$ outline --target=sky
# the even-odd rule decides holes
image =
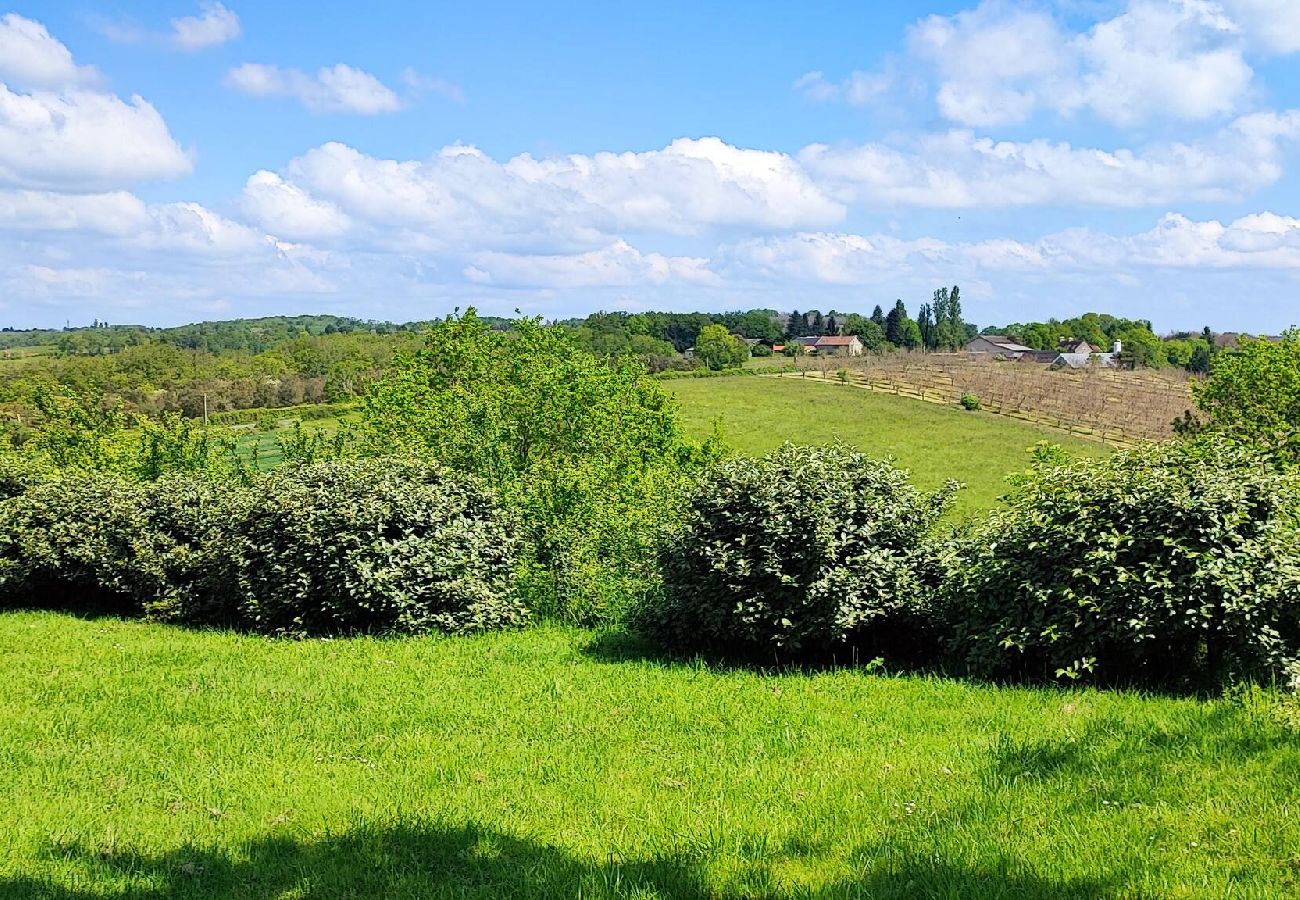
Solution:
[[[600,310],[830,309],[865,312],[902,298],[912,312],[941,285],[960,285],[967,318],[984,326],[1099,311],[1152,320],[1158,331],[1211,328],[1273,333],[1300,322],[1300,2],[1296,0],[984,0],[980,2],[711,2],[421,3],[67,2],[44,0],[0,6],[0,326],[25,327],[104,322],[160,325],[267,314],[326,313],[396,321],[427,319],[471,306],[486,314],[563,318]]]

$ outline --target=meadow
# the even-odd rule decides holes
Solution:
[[[0,797],[0,898],[72,898],[796,897],[1280,897],[1300,890],[1300,741],[1272,706],[1086,690],[1008,688],[857,670],[760,673],[656,661],[623,637],[552,627],[466,638],[368,639],[293,642],[43,613],[0,616]]]
[[[671,380],[664,385],[678,400],[686,427],[697,436],[705,436],[717,422],[728,445],[745,454],[768,452],[787,440],[814,444],[843,440],[876,457],[893,457],[921,488],[933,489],[951,477],[967,485],[954,502],[954,514],[967,515],[991,508],[1007,488],[1007,475],[1024,469],[1029,461],[1028,450],[1044,439],[1083,455],[1100,455],[1109,451],[1104,445],[1068,436],[989,413],[935,405],[813,378],[717,378]]]

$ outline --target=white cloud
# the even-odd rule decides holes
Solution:
[[[351,224],[349,218],[333,204],[315,199],[299,186],[287,183],[277,174],[263,170],[249,177],[243,190],[241,204],[246,215],[269,232],[283,238],[307,241],[337,237],[346,232]]]
[[[78,90],[17,94],[0,84],[0,184],[21,187],[95,190],[117,187],[125,183],[172,178],[190,173],[192,164],[171,135],[162,117],[152,105],[135,95],[128,103],[113,95]]]
[[[1245,269],[1300,272],[1300,219],[1265,212],[1241,218],[1226,225],[1214,220],[1196,221],[1177,213],[1166,214],[1153,229],[1133,235],[1110,235],[1087,229],[1074,229],[1045,236],[1033,242],[999,239],[970,242],[950,242],[933,238],[900,239],[896,236],[809,232],[739,242],[721,251],[722,272],[730,277],[830,285],[880,285],[919,276],[944,280],[985,278],[992,274],[1058,277],[1081,273],[1121,278],[1134,285],[1151,284],[1145,270],[1196,271]]]
[[[298,100],[313,114],[340,113],[371,115],[395,112],[403,108],[403,103],[395,92],[369,73],[342,63],[320,69],[314,76],[295,69],[249,63],[230,70],[225,77],[226,86],[254,96],[287,96]]]
[[[431,94],[441,96],[461,105],[465,102],[465,97],[461,88],[452,82],[439,78],[421,74],[411,67],[407,67],[402,73],[402,81],[411,91],[418,95]]]
[[[1246,115],[1216,133],[1194,142],[1159,144],[1137,150],[1100,150],[1038,140],[1025,142],[997,141],[962,130],[923,136],[900,148],[881,144],[840,147],[810,145],[798,158],[813,177],[846,202],[944,208],[988,208],[1035,205],[1124,207],[1151,207],[1179,202],[1235,199],[1277,181],[1283,174],[1283,151],[1300,137],[1300,111]]]
[[[201,15],[175,18],[169,20],[172,28],[170,40],[174,47],[187,51],[196,51],[223,44],[238,37],[241,32],[240,20],[236,14],[219,2],[201,4]]]
[[[67,47],[50,35],[43,24],[10,13],[0,18],[0,76],[24,87],[39,88],[55,88],[95,82],[99,77],[93,68],[77,65]]]
[[[439,246],[450,244],[549,252],[593,249],[626,232],[688,235],[729,228],[773,229],[830,225],[844,217],[844,207],[826,196],[791,157],[778,153],[737,148],[715,138],[678,140],[661,150],[639,153],[576,155],[538,159],[526,154],[500,163],[473,147],[449,146],[425,161],[378,160],[343,144],[330,143],[308,152],[288,165],[284,179],[318,200],[329,202],[346,215],[384,233]]]
[[[476,283],[508,286],[570,288],[617,287],[664,284],[670,282],[709,284],[718,282],[717,276],[708,269],[708,259],[689,257],[669,257],[656,253],[643,253],[620,239],[605,247],[584,253],[563,255],[523,255],[494,252],[477,253],[472,256],[473,264],[464,270],[465,278]]]
[[[821,71],[808,72],[794,82],[793,88],[810,101],[819,103],[844,102],[853,106],[863,106],[887,94],[894,84],[894,79],[886,73],[874,73],[854,70],[846,79],[839,82],[829,81]]]
[[[1025,121],[1041,108],[1068,115],[1084,109],[1115,125],[1130,125],[1156,116],[1198,120],[1234,112],[1248,95],[1254,72],[1245,60],[1241,30],[1217,3],[1206,0],[1130,0],[1123,12],[1081,33],[1066,33],[1048,11],[999,0],[985,0],[978,7],[950,16],[933,15],[920,21],[908,32],[912,54],[933,67],[938,80],[936,99],[941,113],[948,119],[970,126],[993,126]]]
[[[132,194],[122,191],[93,194],[62,194],[50,192],[24,190],[20,191],[0,191],[0,228],[34,231],[86,231],[104,235],[123,236],[137,232],[149,223],[149,215],[145,204]]]
[[[1241,27],[1250,41],[1266,53],[1288,54],[1300,51],[1300,4],[1292,0],[1221,0],[1225,10]]]

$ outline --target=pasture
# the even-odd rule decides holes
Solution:
[[[0,797],[0,898],[93,898],[762,897],[1279,897],[1300,891],[1300,740],[1272,704],[1166,698],[1102,691],[1010,688],[856,671],[767,674],[658,662],[618,637],[550,627],[470,638],[291,642],[43,613],[0,615]]]
[[[680,403],[683,418],[691,433],[704,437],[718,421],[728,444],[743,453],[763,453],[787,441],[815,444],[843,440],[874,456],[893,456],[920,487],[932,489],[951,477],[967,484],[954,503],[956,514],[972,514],[992,507],[1007,487],[1006,476],[1026,468],[1029,448],[1046,439],[1081,454],[1105,454],[1105,446],[995,415],[932,404],[817,379],[736,377],[707,379],[683,379],[664,383]]]

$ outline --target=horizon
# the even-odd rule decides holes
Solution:
[[[428,320],[474,305],[483,315],[578,319],[595,312],[829,309],[864,312],[901,298],[913,313],[939,286],[960,284],[967,318],[984,326],[1070,318],[1092,310],[1151,322],[1157,334],[1210,329],[1275,335],[1300,322],[1294,295],[1300,284],[1300,4],[1287,0],[934,0],[863,10],[830,3],[752,5],[744,18],[686,3],[438,8],[399,2],[358,9],[325,2],[308,18],[291,6],[157,1],[94,8],[72,0],[0,5],[0,326],[50,328],[95,319],[159,327],[283,315],[332,315],[395,323]]]

